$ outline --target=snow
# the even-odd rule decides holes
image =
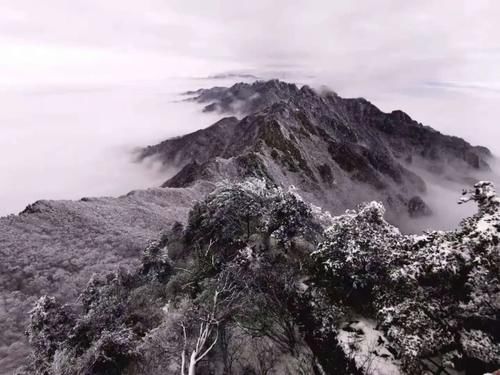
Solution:
[[[488,322],[495,318],[495,309],[498,299],[498,288],[497,264],[500,236],[500,200],[493,193],[493,185],[485,182],[476,185],[469,198],[479,205],[479,212],[463,221],[459,228],[453,231],[429,231],[420,236],[404,235],[396,231],[383,219],[383,208],[376,203],[368,203],[354,211],[348,211],[345,215],[333,218],[333,223],[324,233],[325,239],[311,255],[325,267],[325,277],[347,281],[352,290],[372,285],[376,296],[374,301],[378,323],[398,355],[400,365],[391,354],[384,355],[383,350],[388,351],[385,338],[370,320],[358,319],[343,327],[338,333],[338,337],[345,352],[354,359],[357,365],[366,374],[391,374],[392,369],[380,368],[386,365],[404,368],[406,372],[413,373],[420,371],[421,361],[429,352],[442,353],[435,358],[451,371],[464,355],[491,364],[500,356],[500,347],[487,331],[466,331],[460,323],[471,317]],[[457,300],[459,308],[453,308],[441,299],[449,291],[453,294],[457,287],[467,291],[469,298],[467,304]],[[460,350],[457,355],[445,351],[455,341],[456,333],[461,337]],[[431,315],[439,314],[451,323],[445,330],[434,322]],[[453,283],[457,274],[466,275],[467,279],[459,286]],[[384,275],[394,282],[393,290]],[[369,268],[379,272],[366,272]]]
[[[365,373],[373,375],[398,375],[402,373],[398,362],[387,348],[388,342],[382,332],[376,329],[376,321],[363,318],[358,319],[344,324],[342,329],[338,332],[337,338],[345,353],[354,359],[357,367]]]

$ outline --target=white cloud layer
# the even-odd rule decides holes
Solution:
[[[123,182],[143,179],[156,184],[155,177],[146,178],[138,170],[130,171],[124,155],[118,164],[109,163],[108,169],[124,171],[112,190],[95,188],[110,181],[90,173],[109,150],[157,140],[167,135],[180,134],[209,123],[193,115],[193,109],[177,109],[164,103],[174,93],[206,82],[179,78],[200,77],[227,71],[243,71],[266,77],[277,76],[318,85],[326,84],[344,96],[365,96],[384,110],[403,109],[419,121],[443,131],[465,137],[473,143],[487,145],[499,154],[500,82],[500,2],[484,0],[454,0],[406,2],[398,0],[354,1],[256,0],[249,2],[229,0],[210,1],[180,0],[0,0],[0,87],[2,106],[0,113],[0,173],[4,182],[0,188],[0,198],[7,203],[0,214],[13,211],[33,199],[67,197],[122,192],[140,184]],[[22,198],[14,199],[11,192],[29,190]],[[174,121],[176,111],[190,121]],[[78,175],[80,179],[69,177],[69,173]],[[75,191],[74,183],[83,187]]]

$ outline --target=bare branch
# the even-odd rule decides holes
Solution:
[[[183,332],[184,342],[183,349],[181,355],[181,375],[185,375],[185,367],[186,359],[187,341],[187,337],[185,324],[182,321],[181,324]]]
[[[196,362],[198,362],[204,358],[213,348],[217,342],[218,341],[219,331],[217,328],[216,333],[216,337],[212,343],[203,354],[202,354],[197,358]]]

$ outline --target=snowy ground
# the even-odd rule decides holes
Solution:
[[[339,331],[337,338],[346,354],[355,360],[356,366],[367,374],[374,375],[399,375],[401,372],[398,362],[387,348],[387,341],[382,332],[376,329],[376,323],[372,320],[363,318],[359,318],[345,323]]]

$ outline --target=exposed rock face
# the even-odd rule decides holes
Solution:
[[[415,218],[424,216],[428,216],[432,214],[431,210],[423,200],[420,196],[415,196],[410,199],[408,203],[408,212],[410,216],[410,217]]]
[[[241,120],[228,116],[208,128],[179,138],[168,140],[143,150],[142,157],[157,156],[166,164],[184,167],[176,176],[166,182],[163,186],[176,187],[188,186],[198,180],[239,179],[250,175],[268,178],[278,185],[295,185],[305,198],[337,213],[362,201],[377,199],[383,201],[388,209],[389,219],[404,214],[412,217],[428,215],[430,211],[421,197],[427,189],[423,179],[412,170],[414,166],[432,173],[438,178],[465,181],[473,171],[489,170],[487,159],[492,155],[486,148],[473,146],[459,138],[444,135],[413,120],[402,111],[384,113],[365,99],[344,99],[332,92],[319,93],[306,86],[299,88],[293,84],[273,80],[251,84],[239,83],[229,88],[216,87],[188,93],[194,101],[205,104],[204,110],[244,115]]]

